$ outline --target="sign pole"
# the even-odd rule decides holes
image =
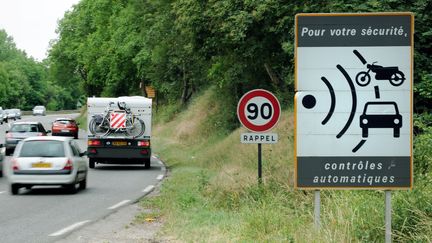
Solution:
[[[391,210],[392,212],[391,205],[391,192],[390,190],[386,190],[385,193],[385,241],[386,243],[390,243],[392,242],[391,229]]]
[[[315,190],[314,193],[314,223],[315,229],[319,231],[320,229],[320,194],[320,190]]]
[[[258,143],[258,182],[261,186],[262,182],[262,144],[260,143]]]
[[[245,128],[254,133],[242,133],[239,140],[243,143],[254,143],[258,144],[258,184],[260,185],[263,183],[262,178],[262,144],[276,143],[278,139],[277,133],[264,133],[270,130],[276,125],[279,120],[281,112],[281,107],[279,102],[276,97],[269,91],[262,89],[254,89],[243,95],[239,101],[237,107],[237,116],[240,122]]]

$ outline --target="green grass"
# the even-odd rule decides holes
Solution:
[[[380,191],[322,191],[322,228],[318,233],[313,226],[313,192],[294,190],[293,185],[293,111],[285,110],[276,130],[280,138],[279,144],[263,146],[263,169],[264,183],[260,187],[257,182],[257,145],[240,144],[239,138],[242,128],[229,133],[208,129],[215,126],[211,115],[207,115],[208,111],[216,112],[223,107],[218,107],[213,90],[210,89],[199,97],[183,112],[175,108],[176,115],[164,114],[165,119],[159,119],[153,130],[153,150],[169,165],[170,176],[165,179],[159,196],[141,201],[144,208],[153,208],[164,222],[163,234],[182,241],[193,242],[384,242],[384,193]],[[393,218],[394,240],[400,242],[431,242],[432,228],[432,199],[431,174],[416,177],[414,191],[394,191],[393,196]],[[422,158],[430,158],[431,152],[421,153]],[[429,144],[422,142],[416,149]]]

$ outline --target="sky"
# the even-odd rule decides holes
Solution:
[[[18,49],[24,50],[28,56],[31,56],[41,62],[47,55],[47,51],[49,47],[50,40],[58,38],[55,32],[57,26],[57,22],[63,17],[65,12],[71,9],[73,5],[79,2],[79,0],[0,0],[0,29],[4,29],[8,35],[12,37]]]

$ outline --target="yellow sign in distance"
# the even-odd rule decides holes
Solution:
[[[156,90],[151,86],[145,86],[145,90],[148,98],[155,98],[156,96]]]

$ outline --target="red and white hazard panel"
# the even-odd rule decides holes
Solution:
[[[126,126],[126,113],[124,112],[112,112],[110,115],[110,128],[115,129],[121,128],[125,128]]]

